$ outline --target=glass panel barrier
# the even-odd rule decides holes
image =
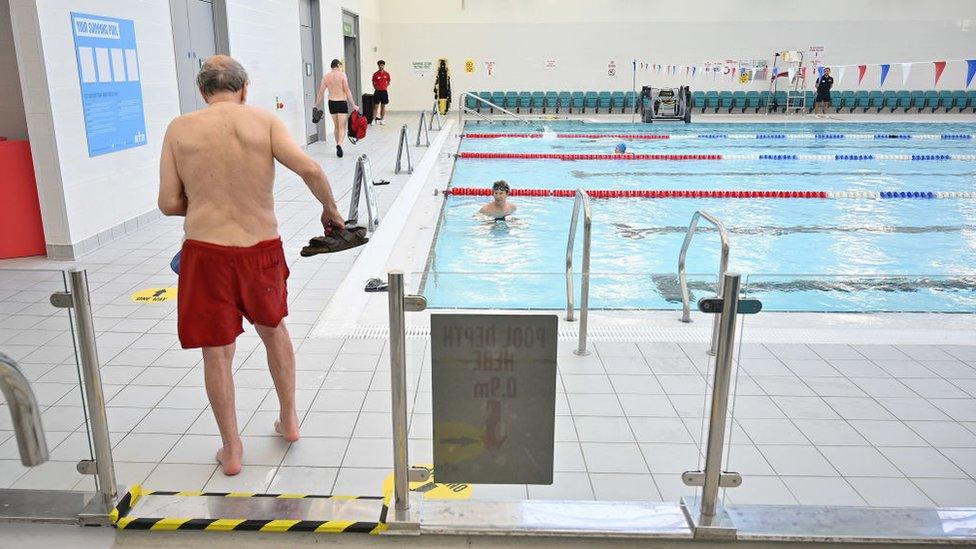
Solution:
[[[407,275],[407,293],[421,293],[428,299],[428,312],[547,313],[558,314],[560,335],[557,356],[558,373],[555,418],[554,484],[550,485],[474,485],[471,497],[478,499],[544,499],[678,502],[683,496],[696,496],[699,489],[682,483],[682,472],[702,468],[711,382],[710,358],[707,353],[712,332],[712,316],[696,312],[697,299],[715,294],[716,274],[688,274],[694,322],[681,323],[681,293],[676,273],[603,272],[590,274],[588,356],[575,355],[580,321],[566,322],[566,273],[482,272],[430,272]],[[427,345],[410,433],[411,450],[431,447],[430,349]],[[407,313],[407,332],[428,321],[422,315]],[[578,309],[583,275],[575,268],[573,285]]]
[[[744,318],[732,417],[739,430],[730,441],[727,468],[743,473],[743,486],[726,490],[727,502],[746,503],[881,507],[976,507],[974,455],[976,445],[976,275],[935,276],[927,275],[881,276],[851,275],[753,275],[746,278],[742,292],[763,302],[763,313]]]
[[[91,436],[82,383],[71,308],[56,308],[51,301],[52,294],[68,292],[67,276],[63,271],[41,270],[0,270],[0,352],[14,360],[27,379],[42,410],[41,418],[50,455],[50,461],[28,468],[21,464],[9,410],[6,403],[0,405],[0,489],[67,490],[96,491],[95,476],[79,474],[77,467],[79,461],[93,459]]]

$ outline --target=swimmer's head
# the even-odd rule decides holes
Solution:
[[[626,151],[627,147],[625,143],[621,142],[616,145],[614,151],[617,154],[622,154],[626,153]]]
[[[503,180],[500,180],[493,183],[492,188],[492,194],[496,200],[501,200],[507,197],[510,193],[510,187],[507,182]]]
[[[331,62],[330,67],[333,69],[339,68],[342,66],[342,62],[338,59],[333,59]]]
[[[248,74],[241,64],[230,56],[222,55],[213,55],[204,60],[196,79],[198,87],[204,99],[209,103],[211,97],[217,94],[230,93],[239,94],[242,102],[246,99],[247,87],[249,81]]]

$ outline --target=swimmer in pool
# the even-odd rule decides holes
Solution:
[[[518,206],[507,201],[510,191],[509,185],[504,180],[500,180],[493,183],[492,189],[493,195],[493,200],[479,209],[479,213],[486,216],[494,218],[496,220],[503,220],[515,212]]]
[[[631,155],[635,153],[627,153],[627,147],[625,143],[621,142],[616,145],[614,149],[614,155]]]

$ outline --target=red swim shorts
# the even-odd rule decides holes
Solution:
[[[287,280],[290,272],[286,264],[281,239],[262,241],[250,247],[231,247],[193,240],[183,241],[178,288],[178,334],[183,349],[229,345],[243,332],[242,318],[246,317],[250,323],[276,328],[287,314]]]

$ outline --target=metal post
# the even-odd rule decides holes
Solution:
[[[401,129],[398,148],[397,159],[394,173],[399,174],[401,170],[401,159],[404,152],[406,152],[407,161],[408,167],[407,172],[412,174],[413,170],[412,163],[410,157],[408,138],[408,129],[407,125],[403,125]]]
[[[735,333],[740,281],[740,273],[725,273],[722,280],[722,309],[720,319],[720,328],[713,383],[713,389],[701,504],[701,523],[705,525],[710,524],[716,513],[716,507],[721,480],[723,455]]]
[[[388,272],[388,292],[390,336],[391,387],[394,464],[394,506],[398,520],[403,520],[410,507],[409,497],[407,417],[406,359],[405,344],[404,287],[403,272],[398,270]]]
[[[437,101],[435,101],[429,118],[428,125],[429,130],[433,129],[434,120],[436,119],[437,123],[437,129],[438,131],[442,129],[442,123],[441,116],[439,110],[439,106]]]
[[[430,144],[429,137],[429,133],[426,121],[426,112],[421,110],[418,126],[416,141],[416,146],[419,147],[421,146],[421,134],[423,133],[425,137],[426,143],[424,146],[428,146],[428,148]]]
[[[90,419],[97,480],[107,510],[114,508],[117,489],[112,451],[106,412],[106,404],[102,387],[89,292],[86,270],[74,270],[69,272],[70,288],[77,331],[79,353],[87,405]]]
[[[575,196],[566,253],[566,281],[567,303],[565,320],[574,321],[573,255],[575,238],[580,211],[582,210],[584,219],[584,227],[583,258],[581,280],[580,322],[578,346],[574,354],[585,356],[589,354],[586,348],[588,317],[588,304],[589,290],[591,237],[592,223],[589,196],[583,189],[577,189]]]

